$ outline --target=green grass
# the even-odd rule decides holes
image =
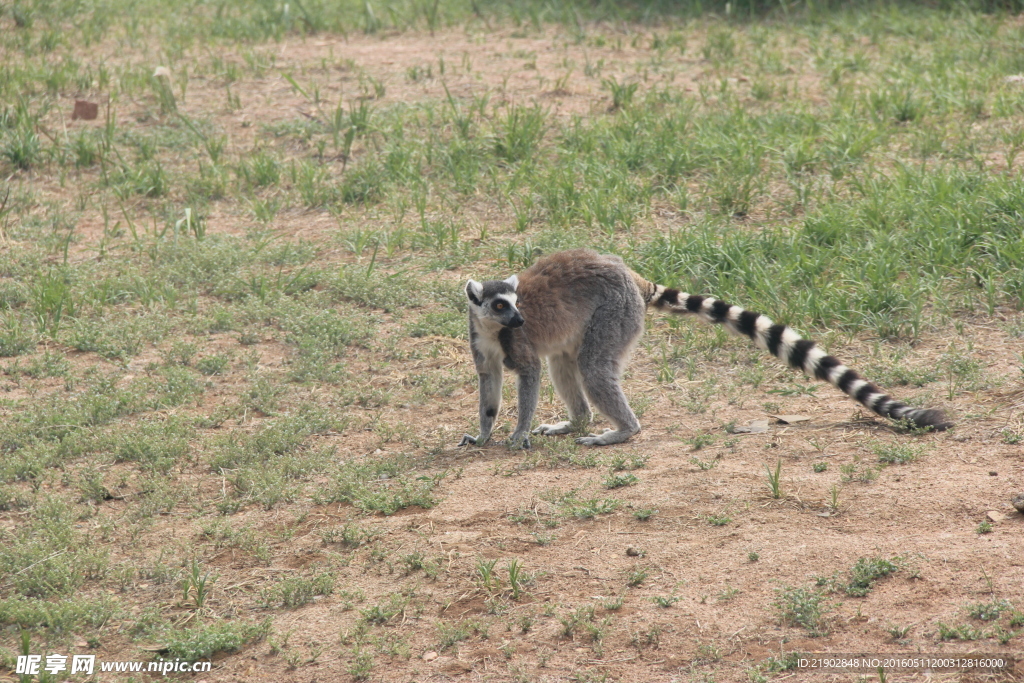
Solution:
[[[269,606],[279,606],[287,608],[297,608],[314,601],[317,596],[329,595],[334,592],[335,578],[329,573],[323,573],[312,577],[293,577],[285,578],[264,593],[264,601]]]
[[[399,596],[392,595],[388,602],[372,606],[366,609],[360,610],[361,617],[366,623],[374,625],[381,625],[386,623],[393,618],[400,614],[403,610],[407,601]]]
[[[421,475],[413,477],[410,471],[412,463],[400,460],[387,459],[374,462],[343,465],[336,469],[333,483],[321,492],[316,493],[315,499],[320,502],[347,502],[368,513],[378,512],[389,515],[411,506],[416,506],[426,509],[432,508],[437,502],[433,491],[447,474],[443,472],[431,476]]]
[[[679,598],[676,596],[667,597],[663,596],[655,596],[652,600],[653,603],[660,607],[664,608],[668,608],[672,607],[675,603],[679,601]]]
[[[779,499],[783,497],[783,493],[781,485],[781,472],[782,464],[781,459],[778,459],[774,470],[764,463],[764,467],[766,472],[766,482],[770,490],[773,499]]]
[[[730,516],[723,514],[721,515],[709,515],[705,518],[709,524],[713,526],[724,526],[729,524],[732,520]]]
[[[647,521],[657,514],[658,510],[653,509],[649,508],[642,508],[634,512],[634,517],[639,521],[643,522]]]
[[[915,339],[921,331],[967,305],[990,311],[1002,302],[1021,300],[1021,254],[1011,238],[1022,191],[1017,177],[991,174],[976,166],[982,140],[954,138],[960,147],[938,155],[935,164],[891,163],[888,159],[906,154],[907,140],[928,130],[943,130],[964,115],[963,82],[946,70],[926,88],[883,86],[886,60],[906,60],[898,45],[860,72],[867,81],[830,83],[838,97],[827,107],[814,110],[797,98],[766,108],[751,107],[729,93],[697,103],[672,91],[652,91],[637,99],[616,116],[578,121],[570,127],[557,126],[543,109],[516,107],[490,112],[449,101],[386,110],[373,117],[349,112],[349,128],[383,135],[382,164],[370,158],[352,167],[339,182],[326,167],[300,159],[286,169],[271,150],[262,146],[237,161],[240,189],[276,186],[287,180],[299,203],[315,208],[337,199],[360,204],[388,199],[409,177],[419,178],[429,188],[474,192],[496,182],[501,196],[530,196],[541,222],[555,228],[630,235],[653,204],[670,199],[684,181],[697,180],[708,189],[704,202],[691,203],[694,226],[647,242],[629,242],[624,254],[647,275],[670,285],[712,292],[801,325],[875,331],[885,338]],[[116,138],[110,143],[140,150],[144,161],[120,160],[107,175],[110,186],[152,198],[173,193],[174,175],[158,161],[159,151],[143,138]],[[964,28],[921,17],[926,47],[906,76],[910,83],[949,64],[943,41],[983,40],[1001,46],[1012,36],[981,24],[972,33],[948,34]],[[760,207],[785,211],[786,198],[765,199],[759,186],[775,180],[817,188],[782,225],[759,231],[742,230],[732,217]],[[821,69],[842,61],[836,42],[804,26]],[[996,118],[1011,116],[996,105],[1012,95],[978,73],[973,80],[991,89],[977,94]],[[210,136],[198,137],[168,121],[166,130],[209,157]],[[725,61],[737,32],[711,33],[709,53]],[[458,131],[479,126],[496,141],[481,147]],[[991,77],[1010,65],[957,62],[958,68],[982,70]],[[28,103],[10,117],[21,127],[34,116]],[[332,125],[326,122],[302,136],[330,138]],[[440,231],[429,241],[433,248],[454,244]],[[454,126],[452,135],[425,125],[428,119]],[[262,298],[265,290],[259,279],[245,282]],[[779,295],[783,292],[814,292],[814,298]],[[424,233],[434,230],[423,218]],[[923,270],[907,265],[929,263]]]
[[[642,567],[637,567],[628,572],[626,584],[630,587],[637,587],[644,583],[644,581],[649,577],[649,570]]]
[[[621,502],[615,499],[603,498],[580,498],[575,490],[554,497],[554,501],[558,507],[561,514],[566,517],[584,520],[591,520],[600,515],[612,513],[621,506]]]
[[[988,637],[988,632],[983,629],[978,628],[969,624],[962,624],[951,626],[943,622],[937,622],[938,632],[937,636],[940,641],[958,640],[965,641],[971,641],[980,640]]]
[[[848,595],[856,597],[862,597],[868,594],[877,579],[887,576],[899,570],[900,566],[900,558],[893,558],[889,560],[882,558],[860,558],[850,571],[850,580],[843,588]]]
[[[205,659],[218,652],[234,652],[246,644],[264,638],[270,628],[270,620],[259,623],[225,622],[206,627],[202,626],[167,634],[166,646],[169,655],[189,661]]]
[[[878,457],[879,462],[889,464],[906,464],[917,460],[924,451],[923,447],[910,444],[898,443],[894,442],[886,444],[879,443],[872,446],[872,450]]]
[[[1012,606],[1006,599],[1001,600],[993,600],[987,603],[975,603],[967,606],[967,612],[972,618],[984,621],[991,621],[998,620],[1004,612],[1012,611]]]
[[[95,629],[117,614],[118,610],[114,601],[106,597],[97,600],[78,598],[54,602],[15,595],[0,600],[0,623],[7,625],[16,625],[26,629],[45,629],[54,634],[72,633],[76,631]]]
[[[437,625],[439,636],[437,647],[442,652],[450,649],[460,642],[468,639],[472,634],[473,624],[470,622],[464,622],[457,624],[453,624],[441,621]]]
[[[612,489],[632,486],[640,482],[639,478],[631,473],[621,474],[612,473],[603,481],[603,486],[608,489]]]
[[[773,605],[778,612],[783,622],[802,627],[813,637],[825,635],[828,631],[825,615],[830,609],[822,594],[812,589],[786,587],[776,590],[777,598]]]

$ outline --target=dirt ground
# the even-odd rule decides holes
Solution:
[[[895,438],[889,429],[874,422],[852,422],[850,403],[836,391],[812,400],[788,401],[786,409],[812,418],[792,426],[772,423],[767,433],[737,436],[732,447],[718,444],[695,451],[683,439],[716,429],[721,420],[743,423],[766,416],[758,407],[716,406],[716,419],[684,413],[657,393],[653,367],[640,355],[625,386],[628,394],[652,396],[641,434],[616,452],[648,459],[639,485],[610,492],[624,504],[618,511],[590,521],[568,521],[549,531],[541,521],[553,514],[544,492],[577,488],[599,496],[600,470],[523,468],[525,456],[497,446],[466,451],[446,447],[436,464],[459,472],[444,484],[444,499],[433,510],[413,510],[364,522],[401,553],[419,552],[443,562],[449,573],[435,582],[378,566],[362,551],[354,553],[352,567],[341,572],[339,586],[372,596],[401,589],[415,594],[416,614],[402,614],[402,626],[412,622],[412,659],[392,662],[370,680],[508,680],[520,670],[531,680],[563,680],[580,675],[626,681],[689,680],[746,680],[751,665],[792,652],[910,654],[1021,653],[1017,642],[936,642],[937,625],[964,622],[965,606],[999,599],[1020,600],[1022,516],[1009,505],[1010,495],[1022,489],[1020,446],[1003,444],[997,434],[1006,419],[1000,412],[972,419],[949,433],[923,437],[927,455],[912,464],[889,466],[876,481],[841,484],[838,510],[829,506],[829,487],[837,482],[839,465],[871,457],[865,444]],[[781,587],[814,584],[815,578],[846,571],[862,557],[901,558],[901,571],[881,580],[866,598],[833,596],[827,636],[810,638],[802,629],[781,625],[773,604]],[[537,577],[524,597],[507,605],[502,620],[509,623],[437,656],[433,621],[486,619],[492,612],[488,592],[472,585],[477,559],[520,560]],[[325,653],[314,663],[290,672],[262,646],[224,659],[224,668],[208,680],[343,681],[346,658]],[[275,629],[300,642],[322,642],[354,628],[360,614],[329,598],[275,619]],[[311,508],[302,523],[286,520],[260,522],[296,525],[287,547],[296,568],[318,560],[324,549],[317,531],[348,517],[345,510]],[[597,605],[598,620],[614,616],[609,634],[598,646],[584,635],[565,636],[560,617],[588,603]],[[475,395],[469,391],[425,418],[397,414],[413,424],[449,423],[475,410]],[[922,672],[892,674],[894,680],[976,680],[970,676]],[[781,461],[783,498],[772,499],[764,468]],[[799,671],[794,680],[857,680],[855,675]],[[219,561],[242,577],[261,574],[226,554]],[[1010,373],[1013,357],[992,353],[990,371]],[[977,392],[975,402],[1006,405],[1014,398]],[[646,507],[659,511],[649,521],[638,521],[631,513]],[[639,568],[648,573],[642,584],[628,588],[628,577]],[[895,625],[912,627],[897,643],[888,630]],[[712,526],[706,519],[722,514],[732,518],[728,526]],[[525,614],[536,617],[528,633],[516,626]],[[623,606],[613,611],[599,607],[623,595]],[[671,596],[679,601],[666,609],[651,599]],[[977,534],[979,523],[996,519],[991,533]],[[717,465],[705,471],[690,461],[691,456]],[[537,519],[532,525],[510,521],[510,516]],[[822,474],[811,470],[816,461],[830,465]],[[856,360],[856,346],[841,356]]]

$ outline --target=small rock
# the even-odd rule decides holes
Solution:
[[[1001,512],[997,511],[987,511],[986,514],[987,519],[992,522],[1000,522],[1006,519],[1007,515]]]
[[[430,662],[436,660],[439,656],[437,652],[433,651],[429,651],[425,653],[422,657],[424,661]]]
[[[998,476],[998,472],[996,471],[989,471],[989,476]]]
[[[732,430],[733,433],[760,433],[767,432],[769,428],[768,425],[768,420],[752,420],[748,426],[734,426]]]
[[[1012,498],[1011,501],[1012,504],[1019,512],[1024,513],[1024,493],[1021,493]]]
[[[82,100],[76,100],[72,114],[72,119],[95,120],[98,116],[98,104]]]
[[[788,424],[793,424],[805,421],[810,421],[812,417],[801,415],[770,415],[770,417],[774,418],[781,423]]]

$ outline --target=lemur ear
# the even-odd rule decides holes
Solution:
[[[518,284],[518,277],[514,274],[505,280],[504,282],[508,283],[515,291]]]
[[[482,284],[474,280],[470,279],[466,286],[466,294],[470,301],[476,305],[480,305],[482,296],[483,289]]]

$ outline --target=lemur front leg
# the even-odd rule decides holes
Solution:
[[[500,362],[490,366],[478,367],[479,393],[479,411],[480,433],[475,437],[465,433],[458,446],[474,445],[484,446],[490,438],[496,417],[501,407],[503,371]]]
[[[518,448],[529,449],[531,445],[529,436],[533,417],[539,401],[541,366],[539,359],[532,359],[533,362],[518,362],[516,368],[518,375],[517,391],[518,395],[518,418],[516,427],[508,442],[509,448]]]

